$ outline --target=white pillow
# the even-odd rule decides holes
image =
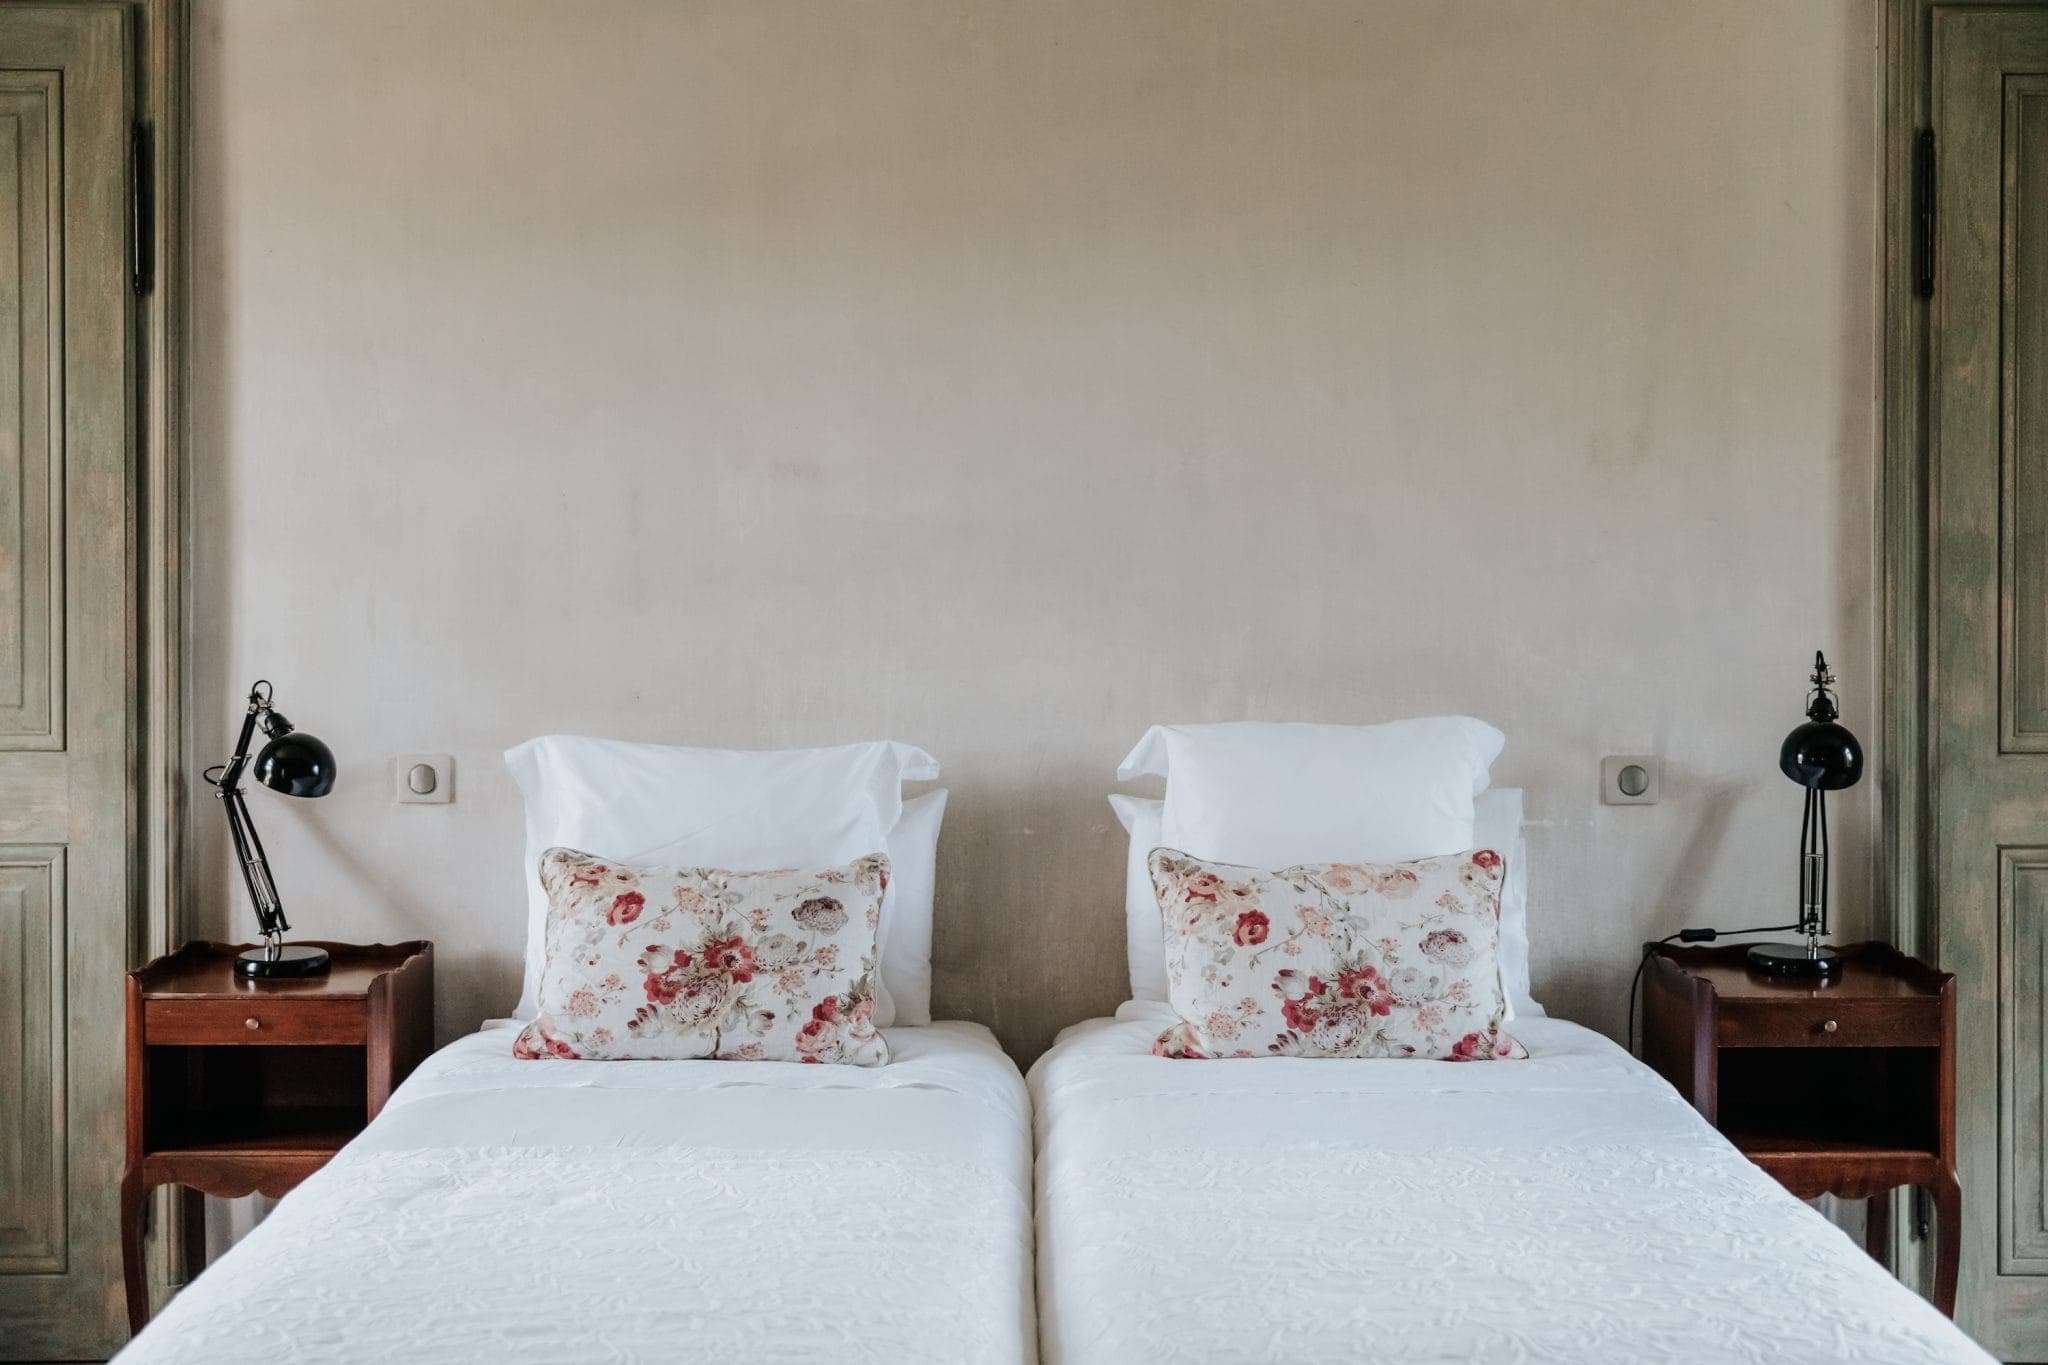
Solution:
[[[1528,876],[1527,846],[1523,826],[1523,793],[1519,788],[1490,789],[1476,797],[1474,848],[1492,848],[1506,858],[1506,878],[1500,901],[1500,927],[1499,948],[1502,982],[1512,1017],[1541,1017],[1546,1012],[1531,997],[1527,898]]]
[[[1132,1000],[1165,1002],[1170,999],[1164,959],[1162,918],[1150,877],[1148,859],[1153,849],[1164,846],[1159,839],[1164,802],[1112,793],[1108,800],[1129,837],[1125,895],[1128,967]]]
[[[941,788],[903,802],[900,816],[885,844],[890,862],[890,883],[882,905],[878,944],[880,962],[876,1009],[877,1025],[919,1026],[930,1024],[931,962],[937,845],[948,793]]]
[[[533,1019],[542,967],[547,900],[538,876],[540,856],[552,846],[570,847],[627,863],[726,868],[737,872],[845,864],[885,849],[903,808],[901,783],[936,777],[938,763],[922,749],[888,740],[811,750],[751,751],[697,749],[572,736],[545,736],[510,749],[504,756],[526,803],[526,846],[523,873],[529,901],[523,990],[515,1017]],[[893,1001],[878,998],[877,1020]]]
[[[1505,742],[1500,730],[1470,717],[1434,717],[1364,727],[1291,723],[1236,723],[1152,727],[1119,767],[1120,779],[1150,774],[1168,777],[1161,831],[1163,843],[1198,858],[1260,868],[1335,862],[1400,862],[1472,849],[1473,797],[1488,786],[1490,766]]]
[[[1507,859],[1507,875],[1501,898],[1501,974],[1512,1017],[1542,1016],[1545,1012],[1531,997],[1527,919],[1527,858],[1520,789],[1490,789],[1476,797],[1474,848],[1493,848]],[[1149,875],[1148,858],[1159,841],[1164,802],[1117,794],[1108,798],[1122,826],[1130,835],[1127,857],[1126,910],[1127,954],[1132,1000],[1168,1002],[1161,916]]]

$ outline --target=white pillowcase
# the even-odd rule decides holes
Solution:
[[[936,851],[948,793],[944,788],[904,801],[899,819],[887,838],[886,850],[890,861],[890,883],[883,901],[878,935],[879,969],[875,1022],[880,1026],[922,1026],[930,1023],[931,962],[936,873]]]
[[[1543,1016],[1545,1011],[1531,996],[1527,915],[1527,855],[1522,823],[1523,802],[1521,789],[1490,789],[1475,798],[1475,848],[1493,848],[1507,858],[1507,876],[1501,899],[1500,970],[1512,1016]],[[1148,857],[1159,844],[1164,802],[1114,793],[1107,799],[1130,838],[1127,855],[1126,914],[1127,953],[1131,999],[1164,1002],[1170,999],[1165,967],[1161,916],[1149,875]]]
[[[1528,883],[1528,856],[1523,824],[1523,794],[1520,789],[1508,788],[1484,791],[1475,800],[1474,848],[1492,848],[1506,858],[1506,878],[1500,901],[1499,957],[1502,982],[1512,1017],[1541,1017],[1546,1012],[1531,996],[1527,893]]]
[[[1113,793],[1108,799],[1120,823],[1129,834],[1125,893],[1127,956],[1132,1000],[1166,1002],[1170,999],[1164,959],[1162,916],[1150,878],[1148,859],[1154,848],[1165,847],[1159,838],[1164,802]]]
[[[1169,778],[1161,829],[1162,843],[1202,859],[1262,868],[1336,862],[1400,862],[1472,849],[1473,797],[1488,786],[1490,767],[1505,742],[1500,730],[1470,717],[1435,717],[1368,726],[1285,723],[1235,723],[1152,727],[1119,767],[1120,779],[1152,774]]]
[[[888,842],[903,812],[902,782],[937,777],[938,765],[928,752],[890,740],[810,750],[750,751],[698,749],[573,736],[545,736],[507,750],[504,756],[526,804],[526,846],[523,874],[529,898],[524,983],[516,1018],[535,1017],[548,902],[537,873],[542,852],[559,845],[630,863],[725,868],[738,871],[842,865],[879,850],[897,854]],[[925,962],[927,990],[931,880],[925,879],[926,897],[921,909],[903,896],[905,919],[924,921]],[[877,1024],[894,1020],[894,998],[878,991]],[[885,925],[897,898],[892,893],[882,912]],[[924,815],[935,840],[937,821],[928,810]]]

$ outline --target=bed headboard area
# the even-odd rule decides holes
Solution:
[[[545,732],[734,748],[902,739],[936,755],[950,796],[938,853],[934,1013],[986,1022],[1020,1061],[1124,999],[1125,836],[1108,804],[1118,760],[1153,722],[1481,716],[1508,736],[1493,780],[1525,791],[1534,995],[1554,1012],[1617,1035],[1641,940],[1692,923],[1791,919],[1797,792],[1775,769],[1816,646],[1841,675],[1847,725],[1875,736],[1879,109],[1876,7],[1858,2],[1236,4],[1228,0],[1059,0],[1027,5],[494,0],[192,3],[189,659],[186,932],[246,937],[238,875],[197,773],[230,752],[249,678],[269,677],[335,751],[339,780],[320,803],[265,800],[263,832],[296,935],[354,942],[433,940],[443,1040],[513,1007],[523,952],[522,810],[501,752]],[[1875,860],[1876,781],[1833,803],[1837,934],[1856,938]],[[1656,805],[1603,806],[1599,762],[1610,753],[1661,757]],[[452,802],[399,803],[397,755],[453,754]]]

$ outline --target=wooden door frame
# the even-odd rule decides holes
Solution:
[[[1881,648],[1879,877],[1872,932],[1938,964],[1940,944],[1928,903],[1925,833],[1927,828],[1927,632],[1929,521],[1927,450],[1928,309],[1915,290],[1915,139],[1930,120],[1932,0],[1883,0],[1884,98],[1881,288],[1882,467],[1877,501]]]
[[[184,793],[187,785],[183,750],[184,480],[186,309],[185,213],[188,17],[185,0],[135,0],[139,58],[137,107],[153,141],[153,288],[138,306],[137,386],[140,397],[138,563],[143,573],[139,596],[142,715],[139,729],[140,893],[129,957],[136,964],[173,946],[180,919]]]
[[[1871,934],[1938,966],[1941,944],[1931,905],[1926,837],[1931,807],[1924,781],[1932,771],[1927,750],[1929,553],[1931,512],[1928,483],[1928,307],[1915,288],[1915,143],[1920,130],[1931,126],[1931,31],[1934,0],[1880,0],[1883,37],[1882,247],[1880,267],[1882,457],[1876,511],[1881,621],[1879,846]],[[1926,1289],[1932,1259],[1917,1236],[1918,1211],[1892,1211],[1890,1263],[1903,1281]]]
[[[132,887],[128,957],[131,967],[169,950],[182,938],[184,813],[189,782],[184,741],[185,498],[187,283],[186,224],[189,16],[185,0],[130,0],[136,55],[135,110],[150,134],[152,288],[138,301],[131,352],[137,408],[134,418],[137,502],[130,526],[132,561],[138,568],[132,635],[139,670],[131,735]],[[158,1235],[148,1257],[152,1292],[159,1298],[175,1278],[171,1249],[181,1238]],[[168,1197],[158,1204],[155,1226],[161,1231],[180,1215]]]

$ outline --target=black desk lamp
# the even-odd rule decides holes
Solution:
[[[260,724],[268,740],[255,761],[255,778],[264,786],[291,796],[315,798],[327,795],[334,785],[335,763],[331,750],[321,740],[295,729],[285,717],[271,708],[272,684],[260,679],[249,693],[247,711],[234,754],[227,764],[207,768],[203,775],[224,803],[233,843],[262,934],[263,944],[239,955],[234,968],[238,976],[253,979],[317,976],[330,970],[327,950],[304,944],[284,944],[282,937],[289,929],[263,849],[243,799],[239,782],[250,761],[249,750],[255,728]]]
[[[1831,689],[1835,680],[1821,652],[1817,650],[1806,722],[1794,729],[1781,746],[1780,766],[1785,775],[1806,789],[1800,853],[1800,925],[1807,938],[1803,944],[1759,944],[1748,950],[1748,962],[1758,971],[1783,977],[1830,979],[1841,972],[1841,957],[1818,941],[1827,931],[1829,856],[1825,793],[1853,786],[1861,777],[1862,751],[1853,734],[1838,722],[1839,709]]]

